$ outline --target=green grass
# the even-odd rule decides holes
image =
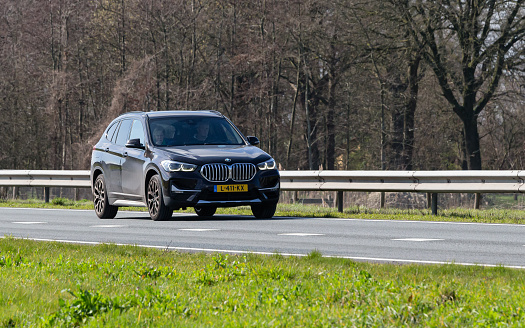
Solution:
[[[0,327],[161,327],[165,326],[224,327],[298,327],[358,326],[369,327],[400,326],[478,326],[482,327],[521,326],[525,320],[525,277],[523,271],[503,268],[466,267],[451,265],[393,265],[361,263],[342,259],[326,259],[315,251],[305,258],[255,255],[233,256],[218,254],[188,254],[116,245],[83,246],[29,241],[7,237],[0,240]]]
[[[489,197],[487,197],[490,203],[490,206],[496,208],[512,208],[519,207],[523,208],[525,200],[525,198],[523,194],[521,194],[517,195],[517,199],[513,198],[516,196],[513,194],[493,194]]]
[[[432,216],[430,210],[404,209],[372,209],[358,206],[348,207],[344,209],[343,213],[339,213],[336,209],[316,206],[297,204],[279,204],[275,216],[286,217],[342,218],[377,219],[394,220],[438,221],[461,222],[494,223],[525,224],[525,211],[514,209],[500,209],[496,208],[476,210],[472,209],[457,208],[453,209],[439,210],[437,216]],[[61,198],[45,204],[42,200],[0,200],[0,207],[54,208],[61,209],[84,209],[93,210],[93,205],[91,201],[84,200],[76,202]],[[216,214],[237,215],[252,215],[251,211],[249,207],[226,208],[219,208]],[[124,207],[119,210],[148,211],[143,207]],[[192,208],[188,208],[186,211],[178,211],[181,212],[194,213]],[[500,202],[507,201],[507,198],[502,198]]]

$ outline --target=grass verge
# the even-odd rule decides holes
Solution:
[[[316,206],[297,204],[279,204],[275,216],[286,217],[343,218],[373,219],[396,220],[431,221],[463,222],[492,223],[525,224],[525,211],[521,210],[507,209],[483,209],[479,210],[459,208],[443,210],[439,210],[439,215],[435,216],[431,215],[430,210],[421,210],[413,209],[409,210],[397,209],[373,209],[356,206],[345,208],[343,213],[338,213],[336,209]],[[65,209],[80,209],[93,210],[93,205],[91,201],[83,200],[77,202],[62,198],[55,198],[51,203],[45,203],[40,200],[0,200],[0,207],[50,208]],[[237,215],[253,215],[249,207],[224,208],[219,208],[216,214]],[[148,211],[143,207],[123,207],[119,210]],[[181,212],[194,213],[192,207],[184,211],[177,211]]]
[[[326,259],[316,251],[303,258],[275,256],[230,256],[219,254],[189,254],[115,245],[84,246],[30,241],[7,237],[0,240],[0,327],[126,327],[171,326],[252,327],[403,326],[518,326],[525,321],[525,278],[523,271],[501,268],[466,267],[451,265],[395,265],[359,263],[343,259]]]

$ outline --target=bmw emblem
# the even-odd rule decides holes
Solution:
[[[229,158],[225,158],[225,162],[229,163],[230,161],[231,163],[231,159]]]

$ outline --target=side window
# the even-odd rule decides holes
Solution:
[[[132,121],[133,120],[123,120],[120,126],[116,140],[116,144],[118,145],[125,146],[126,143],[128,139],[129,134]]]
[[[134,120],[132,126],[130,134],[129,139],[140,139],[140,143],[143,145],[145,144],[144,139],[144,131],[142,123],[138,120]]]
[[[115,131],[117,127],[119,122],[115,122],[115,123],[111,125],[111,127],[107,130],[106,137],[107,140],[111,141]]]
[[[117,126],[115,132],[112,137],[111,142],[114,143],[116,142],[117,137],[120,125],[121,125],[122,121],[120,121],[116,124]]]

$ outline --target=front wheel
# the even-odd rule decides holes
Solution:
[[[101,174],[96,178],[94,185],[93,191],[94,207],[96,214],[100,219],[113,219],[116,215],[118,211],[118,207],[109,204],[107,191],[104,176],[105,175]]]
[[[214,215],[216,211],[217,208],[212,206],[208,206],[210,207],[194,207],[194,209],[196,213],[199,217],[210,217]]]
[[[173,215],[173,210],[167,207],[164,203],[163,197],[161,180],[159,176],[155,175],[150,179],[148,183],[147,196],[147,204],[149,213],[151,218],[155,221],[161,221],[169,219]]]
[[[251,205],[251,209],[254,216],[258,219],[267,219],[272,218],[275,213],[277,205],[276,203],[274,204],[253,205]]]

